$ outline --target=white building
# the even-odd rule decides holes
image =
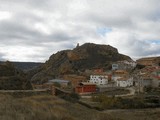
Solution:
[[[106,85],[108,82],[108,76],[106,75],[90,75],[90,81],[88,82],[95,83],[97,85]]]
[[[112,76],[112,81],[116,82],[118,79],[123,78],[119,76]]]
[[[120,78],[116,80],[116,83],[117,87],[128,87],[133,86],[133,78]]]
[[[124,60],[125,61],[119,61],[113,64],[112,65],[112,70],[121,70],[132,69],[136,67],[136,62],[132,61],[128,61]]]
[[[117,70],[118,68],[118,64],[112,64],[112,70]]]
[[[133,67],[136,67],[137,63],[136,65],[136,62],[132,61],[128,61],[124,60],[124,63],[129,65]]]

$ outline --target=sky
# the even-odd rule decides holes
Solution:
[[[134,59],[137,59],[143,57],[160,56],[160,0],[0,0],[0,60],[19,61],[25,61],[44,62],[49,59],[50,55],[62,50],[69,49],[73,49],[78,43],[81,45],[85,43],[90,43],[103,44],[110,45],[117,48],[120,53],[127,55]]]

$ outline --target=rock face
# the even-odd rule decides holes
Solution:
[[[147,66],[151,66],[155,65],[160,66],[160,56],[156,57],[148,57],[139,59],[135,62],[137,62],[137,64]]]
[[[31,87],[31,83],[26,79],[26,75],[20,70],[16,69],[13,64],[9,62],[4,62],[6,63],[1,63],[0,66],[0,90],[18,90],[29,89],[33,88]]]
[[[107,45],[99,45],[91,43],[87,43],[72,49],[74,50],[64,50],[50,56],[49,60],[42,66],[37,70],[35,71],[39,71],[31,78],[32,82],[40,82],[40,83],[46,80],[55,78],[65,74],[79,74],[83,72],[88,69],[101,68],[108,69],[109,66],[111,66],[111,63],[114,62],[122,60],[131,60],[131,58],[125,55],[119,54],[117,49],[111,46]]]

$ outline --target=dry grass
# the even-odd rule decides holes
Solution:
[[[123,120],[160,120],[160,108],[156,108],[152,109],[140,109],[124,110],[111,110],[103,111],[103,113],[111,114],[117,118],[121,118]]]
[[[92,115],[93,110],[90,111],[89,109],[84,107],[80,105],[75,103],[75,104],[70,103],[56,97],[49,95],[39,95],[27,97],[17,98],[10,95],[6,95],[2,94],[1,96],[0,94],[0,120],[85,120],[89,119]]]
[[[128,120],[128,119],[127,115],[134,116],[140,116],[141,120],[145,120],[146,116],[152,116],[150,117],[154,119],[146,119],[149,120],[158,120],[159,116],[160,110],[159,111],[145,112],[142,111],[138,112],[130,112],[110,111],[106,111],[102,112],[87,108],[77,103],[71,103],[50,95],[37,95],[25,97],[22,97],[22,98],[9,95],[0,94],[0,120],[91,120]]]
[[[67,109],[66,109],[61,106],[65,103],[64,102],[52,96],[47,95],[39,96],[27,97],[21,98],[17,98],[10,96],[1,95],[0,102],[0,120],[71,120],[75,118],[68,114]]]

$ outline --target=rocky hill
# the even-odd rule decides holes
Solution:
[[[132,59],[129,57],[125,55],[120,54],[117,49],[109,45],[100,45],[91,43],[87,43],[80,46],[78,46],[72,50],[66,50],[60,51],[55,54],[51,55],[48,61],[46,61],[46,63],[34,71],[30,72],[31,74],[35,73],[32,78],[32,74],[31,77],[30,75],[32,82],[40,83],[45,81],[49,79],[54,79],[52,78],[58,77],[65,74],[78,74],[82,73],[86,70],[89,69],[100,68],[109,69],[110,66],[111,68],[111,63],[114,62],[118,61],[125,60],[131,61]]]
[[[0,90],[15,90],[30,89],[32,88],[30,82],[26,79],[26,75],[23,73],[24,72],[20,70],[15,68],[15,67],[12,63],[7,61],[8,62],[1,63],[0,66]]]
[[[146,66],[150,66],[155,65],[160,66],[160,56],[156,56],[158,57],[149,57],[141,58],[136,61],[137,63],[137,64]]]

